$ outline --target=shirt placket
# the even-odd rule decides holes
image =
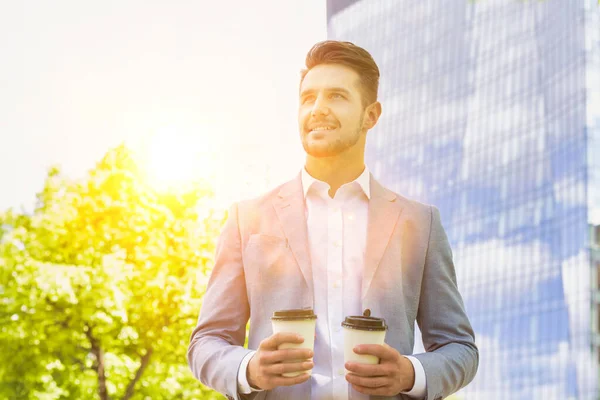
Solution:
[[[327,271],[329,299],[328,304],[328,323],[331,334],[331,352],[333,385],[332,386],[333,391],[332,396],[337,399],[347,399],[347,383],[344,376],[345,374],[343,356],[343,333],[341,327],[341,323],[343,319],[343,286],[342,288],[343,276],[343,210],[337,202],[333,200],[328,202],[328,234]]]

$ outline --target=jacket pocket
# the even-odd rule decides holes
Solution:
[[[277,236],[261,234],[254,234],[250,235],[247,243],[247,247],[252,246],[277,245],[283,246],[288,248],[288,242],[286,238]]]
[[[250,290],[250,302],[254,306],[261,304],[265,307],[263,311],[269,316],[272,312],[271,307],[290,308],[299,308],[304,303],[298,303],[307,289],[306,283],[292,251],[286,239],[281,237],[258,234],[250,236],[243,254],[247,286]]]
[[[286,238],[260,234],[254,234],[249,237],[244,253],[244,263],[251,274],[262,273],[271,271],[275,274],[282,273],[287,269],[294,267],[296,263],[293,254],[290,249]]]

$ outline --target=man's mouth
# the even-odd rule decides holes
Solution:
[[[335,127],[327,126],[318,126],[311,129],[309,129],[309,133],[324,133],[328,131],[334,130],[336,129]]]

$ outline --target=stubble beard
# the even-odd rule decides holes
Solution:
[[[354,146],[360,140],[361,128],[363,124],[364,116],[361,116],[360,122],[354,131],[353,135],[344,139],[343,138],[339,138],[333,142],[329,143],[325,146],[311,146],[308,142],[308,134],[303,136],[302,141],[303,147],[306,153],[311,156],[317,158],[322,158],[335,156]]]

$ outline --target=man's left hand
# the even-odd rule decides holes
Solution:
[[[415,374],[413,366],[410,360],[402,355],[395,349],[386,344],[382,345],[359,345],[354,348],[355,353],[360,354],[370,354],[380,358],[379,364],[364,364],[353,362],[349,362],[345,363],[345,367],[350,373],[346,374],[346,379],[352,386],[358,392],[370,395],[389,396],[394,396],[402,392],[410,391],[414,387]]]

